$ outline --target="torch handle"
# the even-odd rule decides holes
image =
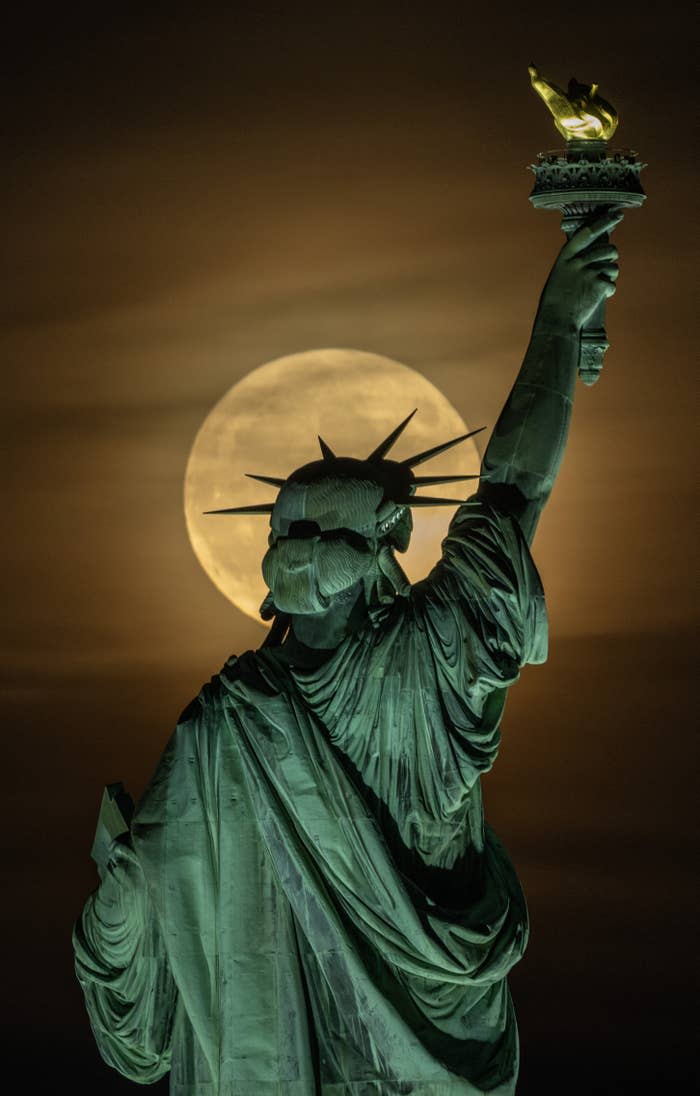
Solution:
[[[580,331],[578,373],[581,380],[586,386],[591,386],[597,382],[603,366],[603,360],[609,344],[605,327],[605,315],[606,299],[603,298]],[[569,239],[585,220],[581,217],[575,221],[564,218],[562,226]],[[608,234],[603,234],[596,241],[602,243],[609,241]]]
[[[606,301],[602,300],[589,318],[580,333],[578,372],[580,378],[585,385],[592,386],[598,379],[603,366],[603,359],[609,344],[605,327],[605,311]]]

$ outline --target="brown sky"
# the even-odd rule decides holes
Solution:
[[[18,18],[9,36],[4,134],[4,438],[6,454],[4,662],[14,776],[6,794],[19,921],[43,926],[38,958],[51,973],[63,1023],[63,1067],[88,1077],[92,1055],[66,952],[66,932],[93,881],[87,853],[102,784],[123,776],[139,793],[181,707],[230,653],[260,643],[264,631],[231,608],[202,573],[189,547],[182,512],[182,481],[190,444],[207,411],[239,377],[273,357],[317,346],[354,346],[404,361],[440,387],[470,423],[494,423],[523,354],[541,286],[561,241],[556,218],[530,208],[528,161],[560,140],[526,78],[531,58],[553,79],[596,79],[622,116],[615,144],[635,147],[649,165],[642,178],[650,198],[616,233],[622,256],[619,292],[607,309],[611,346],[599,386],[579,392],[566,464],[534,545],[550,603],[552,660],[514,689],[504,727],[506,745],[487,787],[492,820],[514,853],[539,920],[533,949],[516,980],[530,1082],[547,1061],[545,1013],[560,1032],[556,1060],[567,1063],[587,1041],[605,1057],[613,1028],[632,1046],[642,1020],[620,1019],[626,1000],[619,983],[639,985],[659,934],[682,917],[688,893],[684,854],[692,798],[687,785],[692,661],[688,655],[697,606],[694,582],[694,351],[692,237],[696,169],[686,132],[692,97],[688,11],[677,5],[670,20],[623,2],[614,11],[535,15],[516,5],[424,7],[423,13],[356,7],[344,15],[297,6],[159,18],[73,9],[49,27]],[[49,1014],[16,971],[9,1024],[49,1034]],[[610,1014],[600,1030],[585,1017],[595,998],[581,942],[603,953]],[[654,1011],[689,992],[680,958],[672,975],[656,950]],[[97,1065],[94,1086],[76,1080],[75,1091],[108,1091]],[[629,941],[619,978],[611,968],[621,939]],[[665,1039],[677,1028],[666,1010]]]

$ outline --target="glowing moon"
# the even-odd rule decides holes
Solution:
[[[317,437],[319,433],[338,456],[364,457],[416,406],[417,413],[389,455],[399,460],[467,432],[469,427],[443,394],[419,373],[388,358],[370,353],[345,349],[322,349],[289,355],[260,366],[234,385],[212,409],[198,432],[188,460],[184,489],[184,507],[189,538],[199,563],[220,591],[240,610],[259,621],[259,608],[267,592],[259,566],[267,547],[269,515],[204,516],[202,511],[274,501],[275,489],[245,478],[246,471],[285,478],[296,468],[320,457]],[[414,509],[414,530],[408,551],[398,558],[413,583],[426,575],[437,560],[453,508]],[[416,474],[473,474],[478,472],[479,456],[472,439],[418,468]],[[463,499],[475,489],[475,483],[467,482],[429,488],[429,495]]]

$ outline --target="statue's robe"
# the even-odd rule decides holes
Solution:
[[[75,933],[77,967],[100,1051],[107,1062],[135,1081],[149,1083],[170,1070],[173,1096],[369,1096],[513,1093],[518,1065],[517,1031],[506,976],[525,948],[528,931],[526,904],[507,853],[483,819],[479,778],[494,762],[506,692],[525,662],[545,661],[546,625],[541,584],[518,524],[477,498],[458,509],[443,547],[442,559],[427,578],[316,665],[301,665],[283,646],[232,657],[183,714],[134,818],[132,839],[148,883],[148,921],[133,959],[124,970],[98,946],[88,904]]]

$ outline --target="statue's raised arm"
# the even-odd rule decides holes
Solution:
[[[528,349],[519,374],[494,428],[482,462],[482,479],[479,495],[516,518],[530,544],[542,510],[550,494],[562,460],[570,423],[578,360],[580,331],[601,300],[614,295],[618,273],[617,248],[608,241],[607,235],[622,218],[619,212],[607,212],[582,228],[562,247],[543,290]]]

